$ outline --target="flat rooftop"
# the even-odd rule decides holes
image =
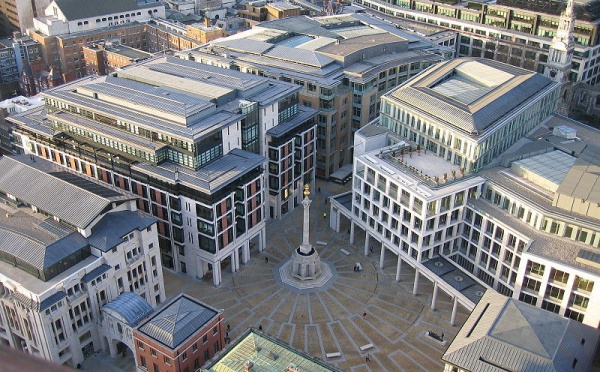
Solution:
[[[429,69],[384,95],[388,99],[417,112],[438,122],[473,137],[477,137],[508,113],[527,103],[543,92],[557,85],[551,80],[537,73],[491,60],[476,58],[458,58],[438,64],[435,68]]]

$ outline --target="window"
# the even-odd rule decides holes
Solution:
[[[157,351],[155,349],[151,349],[151,355],[156,358],[157,356]]]
[[[140,356],[140,365],[145,368],[147,367],[146,362],[146,360],[144,356]]]
[[[214,327],[213,330],[213,335],[216,335],[218,330],[217,327]]]
[[[198,348],[197,343],[194,343],[192,348],[194,353],[195,352],[199,349]]]
[[[209,340],[208,339],[207,335],[204,335],[203,338],[203,343],[205,343]]]
[[[187,358],[187,352],[183,352],[182,356],[182,360],[185,361]]]
[[[140,350],[144,350],[144,344],[140,341],[138,341],[138,347]]]
[[[171,365],[171,361],[169,357],[165,356],[164,357],[164,364],[171,366],[169,365]]]

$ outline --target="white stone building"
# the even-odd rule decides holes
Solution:
[[[91,0],[53,0],[45,9],[43,14],[33,18],[33,27],[46,36],[53,36],[93,30],[133,22],[145,22],[153,18],[166,18],[165,7],[163,3],[151,0],[108,0],[99,2]]]
[[[0,296],[0,343],[55,362],[75,367],[89,354],[102,349],[115,350],[118,342],[101,328],[101,308],[126,291],[143,297],[153,308],[166,299],[158,243],[156,219],[136,209],[135,195],[68,170],[45,160],[24,156],[14,158],[6,156],[0,159]]]
[[[600,306],[600,263],[597,247],[600,241],[600,201],[597,175],[599,132],[580,123],[551,114],[557,102],[560,85],[541,75],[489,60],[460,58],[433,67],[382,97],[382,110],[379,120],[356,133],[353,192],[333,198],[330,217],[331,226],[339,230],[344,217],[351,220],[351,241],[357,227],[366,231],[365,254],[374,246],[380,253],[380,266],[384,264],[385,253],[390,251],[397,255],[397,280],[404,261],[416,269],[414,290],[416,294],[419,277],[423,276],[434,283],[433,309],[440,287],[454,299],[454,308],[460,303],[471,311],[487,287],[506,295],[580,321],[595,328],[600,325],[600,314],[592,310]],[[455,322],[456,311],[452,311],[451,323]]]

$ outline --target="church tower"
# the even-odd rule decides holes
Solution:
[[[558,30],[553,38],[549,51],[549,57],[545,68],[544,75],[557,82],[564,83],[569,81],[571,69],[571,64],[574,48],[574,39],[573,35],[575,19],[574,6],[574,0],[567,0],[567,5],[565,10],[561,15],[559,21]]]

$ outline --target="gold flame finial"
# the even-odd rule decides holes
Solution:
[[[304,197],[307,198],[310,196],[310,186],[309,184],[305,184],[304,189]]]

